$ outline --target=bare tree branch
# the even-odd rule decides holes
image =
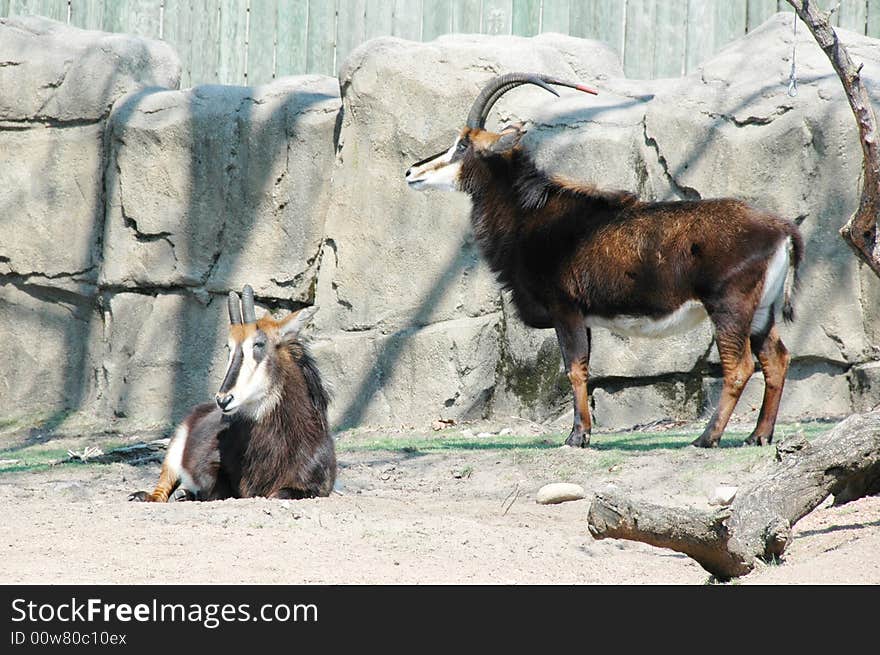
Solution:
[[[880,276],[880,243],[877,232],[877,218],[880,207],[880,148],[876,117],[866,88],[860,76],[862,65],[855,65],[828,20],[830,13],[820,11],[812,0],[788,0],[801,20],[805,23],[828,58],[841,81],[858,126],[863,154],[863,185],[859,207],[840,231],[843,238],[876,275]]]
[[[787,440],[777,446],[778,464],[761,479],[739,489],[730,507],[715,512],[670,508],[629,500],[615,493],[596,494],[588,514],[588,528],[595,539],[616,538],[633,540],[685,553],[718,578],[727,579],[750,573],[758,559],[768,560],[782,555],[791,540],[791,527],[833,493],[838,504],[880,490],[880,410],[865,414],[851,416],[826,434],[810,443],[805,440]]]

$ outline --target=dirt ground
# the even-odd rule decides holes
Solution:
[[[589,492],[611,484],[652,502],[707,507],[706,499],[718,483],[742,484],[772,464],[773,448],[739,448],[747,427],[728,432],[723,448],[709,452],[687,446],[697,426],[675,426],[671,429],[594,435],[592,449],[559,448],[563,435],[545,435],[539,426],[524,424],[500,432],[500,426],[459,426],[437,432],[349,432],[338,437],[339,491],[328,498],[303,501],[233,500],[210,503],[137,504],[125,501],[129,491],[151,488],[159,472],[158,462],[146,465],[77,463],[46,464],[69,448],[105,447],[144,439],[142,435],[4,437],[0,460],[0,549],[0,583],[559,583],[706,584],[711,576],[685,556],[639,544],[613,540],[593,541],[586,527],[589,499],[553,506],[537,505],[534,495],[545,482],[578,482]],[[836,509],[827,502],[796,525],[794,542],[781,563],[763,566],[737,583],[880,583],[880,497],[870,497]],[[803,431],[810,439],[830,428],[829,424],[782,425],[777,436]]]

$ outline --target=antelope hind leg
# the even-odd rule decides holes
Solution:
[[[591,422],[587,387],[591,341],[591,334],[582,317],[576,316],[556,325],[556,332],[567,374],[572,386],[573,398],[573,427],[564,444],[574,447],[586,447],[590,444]]]
[[[757,423],[754,430],[744,443],[748,445],[769,445],[772,441],[777,416],[790,359],[790,355],[778,334],[776,327],[772,326],[764,339],[753,335],[752,340],[752,348],[756,353],[760,362],[765,383],[764,396]]]

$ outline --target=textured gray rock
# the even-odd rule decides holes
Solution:
[[[880,362],[875,361],[853,367],[852,372],[852,389],[854,410],[860,412],[870,411],[880,406]]]
[[[107,233],[102,284],[126,287],[201,287],[218,293],[250,282],[258,295],[312,303],[329,193],[328,173],[334,158],[334,129],[339,106],[338,86],[334,78],[302,75],[257,88],[212,86],[126,96],[116,105],[110,119],[110,161],[108,166]]]
[[[140,86],[178,87],[180,78],[180,62],[172,48],[166,43],[140,37],[82,30],[54,21],[34,16],[0,18],[0,89],[0,121],[67,123],[95,122],[107,116],[115,100]]]
[[[594,424],[600,428],[616,428],[647,424],[659,419],[688,420],[696,419],[700,415],[703,399],[698,377],[692,377],[685,380],[675,379],[655,381],[642,386],[635,386],[619,384],[595,388],[592,395]]]
[[[781,420],[787,420],[844,416],[851,412],[852,406],[849,377],[842,367],[825,362],[804,361],[793,364],[785,384],[779,415]],[[734,418],[757,421],[764,390],[763,376],[756,372],[746,386],[734,413]],[[705,377],[704,382],[704,416],[711,414],[718,402],[721,386],[720,378]]]
[[[227,318],[225,298],[221,296],[199,298],[185,292],[159,294],[154,296],[137,293],[118,293],[110,300],[105,317],[105,348],[101,362],[104,380],[102,395],[103,410],[116,418],[127,418],[140,425],[164,425],[170,417],[180,418],[196,403],[210,401],[220,382],[226,362],[225,350]]]
[[[423,425],[437,419],[470,420],[486,418],[495,386],[500,344],[500,315],[496,313],[481,317],[450,320],[425,327],[402,329],[390,335],[381,335],[373,331],[332,335],[328,340],[324,334],[311,345],[321,370],[329,384],[333,397],[330,410],[331,421],[341,428],[359,425]]]
[[[18,285],[7,283],[0,285],[0,358],[2,365],[0,380],[0,397],[3,401],[3,416],[15,419],[23,416],[45,419],[51,423],[63,416],[70,407],[91,407],[97,395],[97,382],[91,362],[100,351],[102,334],[101,320],[89,296],[45,285],[44,280]]]
[[[50,128],[39,125],[26,129],[7,130],[0,123],[0,228],[3,232],[0,248],[0,273],[55,277],[79,274],[94,278],[101,256],[98,248],[103,220],[102,191],[103,161],[103,129],[100,124],[61,128]]]

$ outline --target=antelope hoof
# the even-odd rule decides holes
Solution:
[[[753,446],[753,445],[762,446],[769,445],[772,441],[772,435],[768,436],[759,435],[753,432],[748,438],[744,440],[744,445]]]
[[[714,439],[714,440],[705,433],[690,443],[691,445],[696,447],[703,448],[717,448],[719,445],[720,439]]]
[[[182,502],[193,501],[196,499],[195,495],[191,492],[183,488],[179,488],[173,495],[173,500],[176,502]]]
[[[128,501],[133,502],[153,502],[153,497],[149,492],[143,491],[136,491],[138,492],[131,493],[128,497]]]
[[[577,448],[584,448],[588,446],[590,442],[590,433],[581,429],[573,428],[570,434],[566,440],[565,445]]]

